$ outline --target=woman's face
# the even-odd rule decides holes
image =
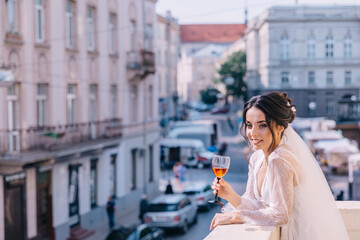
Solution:
[[[266,154],[271,146],[273,139],[270,129],[266,121],[265,114],[259,109],[255,107],[251,107],[246,114],[246,123],[245,121],[246,129],[246,135],[249,140],[253,146],[257,150],[262,150]],[[274,133],[276,138],[275,141],[275,148],[280,141],[281,132],[284,128],[282,126],[278,126],[273,128]]]

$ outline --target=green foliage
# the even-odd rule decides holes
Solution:
[[[200,91],[202,101],[207,104],[213,104],[217,102],[217,94],[221,93],[216,89],[214,88],[208,88],[208,89]]]
[[[221,82],[225,85],[227,89],[227,95],[233,95],[238,97],[243,96],[244,96],[246,100],[246,83],[244,82],[244,78],[246,71],[246,55],[243,51],[239,51],[234,53],[229,57],[228,57],[227,61],[223,63],[218,71],[218,73],[220,76],[220,82]],[[234,83],[230,86],[226,86],[225,82],[226,77],[231,77],[234,79]]]

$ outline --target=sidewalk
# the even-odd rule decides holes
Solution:
[[[125,210],[121,212],[116,214],[115,226],[114,229],[118,228],[119,226],[130,227],[128,226],[138,225],[142,222],[138,219],[139,207],[139,203],[137,202]],[[105,222],[96,226],[96,227],[90,230],[95,230],[95,234],[86,239],[89,240],[104,240],[110,232],[109,228],[108,223],[106,220]]]

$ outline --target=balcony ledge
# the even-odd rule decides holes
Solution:
[[[219,239],[234,240],[242,239],[251,240],[276,240],[280,239],[280,232],[279,227],[269,226],[259,226],[244,224],[234,224],[230,225],[222,225],[215,228],[204,240],[221,240]]]
[[[215,228],[204,240],[220,240],[224,239],[229,240],[245,239],[250,240],[280,240],[280,228],[273,226],[259,226],[244,224],[234,224],[230,225],[222,225]],[[351,240],[360,239],[360,201],[337,201],[336,203],[345,224],[348,233]]]

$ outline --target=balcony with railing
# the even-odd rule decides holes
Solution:
[[[127,64],[126,62],[127,70],[127,77],[130,81],[139,80],[145,79],[147,75],[156,73],[155,72],[155,55],[152,51],[144,50],[144,49],[140,51],[133,51],[127,52],[127,58],[126,56]]]
[[[215,228],[204,240],[224,240],[222,239],[231,240],[245,239],[248,240],[280,240],[280,228],[273,226],[259,226],[244,224],[234,224],[230,225],[222,225]],[[337,205],[343,220],[349,236],[351,240],[356,240],[360,239],[360,201],[337,201]],[[324,218],[330,217],[332,216],[324,216]]]
[[[122,134],[122,123],[121,119],[111,119],[107,120],[82,123],[68,124],[55,126],[35,127],[31,127],[24,129],[0,130],[0,159],[5,159],[19,154],[20,153],[25,153],[35,151],[44,151],[48,152],[61,150],[83,144],[95,142],[110,139],[114,139],[120,137]]]

